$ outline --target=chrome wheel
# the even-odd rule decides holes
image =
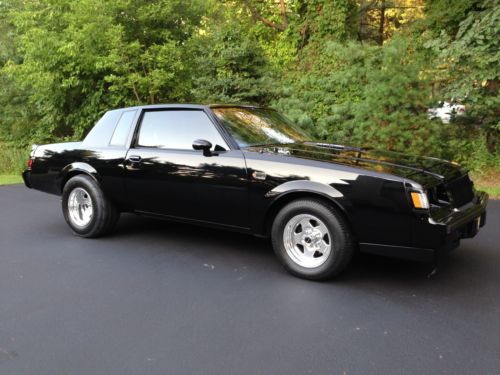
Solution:
[[[300,214],[291,218],[287,223],[284,229],[283,239],[285,248],[288,255],[296,264],[306,268],[315,268],[321,266],[328,258],[331,252],[332,246],[332,239],[329,231],[327,227],[321,220],[314,216],[309,214]]]
[[[79,227],[83,227],[89,224],[93,216],[93,205],[92,200],[88,192],[84,188],[78,187],[71,191],[68,200],[68,211],[71,222],[75,225]]]

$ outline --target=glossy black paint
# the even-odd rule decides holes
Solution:
[[[68,143],[39,146],[32,152],[33,168],[23,174],[27,185],[32,188],[60,195],[65,182],[75,174],[82,173],[90,175],[100,184],[106,195],[124,211],[210,225],[267,236],[275,213],[289,201],[300,196],[310,196],[334,204],[345,217],[362,251],[419,259],[429,259],[437,249],[453,247],[475,219],[481,216],[483,226],[488,196],[478,192],[469,206],[459,209],[447,203],[424,211],[414,209],[410,201],[409,191],[415,188],[430,189],[447,183],[467,173],[459,167],[443,160],[410,156],[398,153],[354,148],[316,143],[302,143],[240,148],[207,105],[160,105],[130,108],[121,111],[137,111],[125,147],[106,146],[106,141],[94,134],[81,143]],[[180,150],[137,147],[137,135],[144,110],[179,109],[205,111],[227,144],[228,150],[211,152],[203,140],[193,140],[196,150]],[[118,121],[120,109],[108,116],[107,121]],[[112,132],[105,129],[98,131],[111,137]]]
[[[240,150],[232,150],[210,156],[204,156],[202,151],[141,149],[131,149],[127,154],[141,157],[140,163],[133,163],[128,155],[125,162],[126,168],[126,178],[125,182],[128,199],[132,209],[142,212],[201,221],[233,227],[248,229],[248,184],[244,158]]]

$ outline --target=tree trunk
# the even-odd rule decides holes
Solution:
[[[382,45],[383,45],[384,40],[384,36],[385,16],[386,4],[385,0],[381,0],[380,13],[380,20],[378,33],[379,35],[379,44]]]

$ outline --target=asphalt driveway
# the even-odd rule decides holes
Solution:
[[[114,235],[96,240],[81,239],[72,235],[62,216],[59,198],[17,186],[0,187],[0,375],[117,374],[344,374],[494,374],[500,370],[500,201],[490,202],[487,225],[475,239],[462,241],[462,246],[448,257],[436,276],[428,279],[429,265],[365,256],[358,257],[346,273],[336,281],[321,283],[304,281],[288,275],[277,262],[267,241],[243,235],[141,218],[130,215],[123,216]]]

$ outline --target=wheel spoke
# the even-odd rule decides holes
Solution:
[[[294,245],[301,244],[302,244],[302,233],[293,233],[293,243]]]
[[[327,229],[326,225],[321,222],[317,223],[320,224],[314,229],[316,229],[320,232],[322,237],[326,234],[330,233],[329,232],[328,227]]]
[[[321,254],[326,255],[328,255],[328,251],[330,250],[330,245],[326,243],[325,243],[324,239],[321,239],[318,244],[318,250]]]
[[[312,254],[311,251],[307,246],[302,246],[303,252],[301,253],[302,257],[307,258],[311,258],[313,256],[314,252]]]
[[[314,258],[315,252],[316,254],[316,249],[310,249],[306,247],[304,253],[308,258]]]
[[[299,221],[299,223],[302,228],[303,233],[307,229],[311,229],[312,227],[310,220],[310,218],[303,218],[303,219]]]

